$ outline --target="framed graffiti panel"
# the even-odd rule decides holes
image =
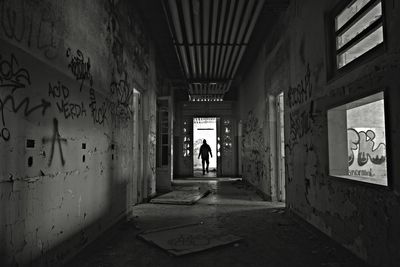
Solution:
[[[357,100],[328,110],[328,132],[329,154],[329,174],[332,176],[385,186],[388,186],[385,120],[384,95],[383,91]]]

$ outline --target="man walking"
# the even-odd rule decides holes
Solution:
[[[209,169],[209,153],[212,159],[212,154],[210,146],[207,143],[205,139],[203,141],[203,145],[201,145],[199,153],[198,158],[199,159],[201,155],[202,161],[203,175],[205,175],[205,162],[206,164],[206,169],[207,173],[209,172],[208,167]]]

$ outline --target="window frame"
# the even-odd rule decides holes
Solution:
[[[351,103],[363,98],[371,96],[378,93],[383,92],[384,105],[385,125],[386,152],[386,163],[387,185],[383,185],[372,183],[362,181],[354,179],[349,179],[333,175],[330,174],[330,167],[328,162],[326,169],[326,174],[330,179],[354,185],[363,186],[368,187],[366,188],[380,189],[384,191],[392,191],[393,189],[392,161],[393,156],[391,147],[392,141],[390,129],[391,129],[390,119],[389,100],[389,91],[387,87],[381,87],[377,88],[371,89],[359,93],[348,96],[344,99],[342,98],[339,100],[326,106],[325,116],[328,123],[328,111],[337,107]],[[326,141],[326,155],[329,163],[329,140],[327,136]],[[328,125],[326,127],[327,132],[328,134]]]
[[[327,42],[328,60],[328,81],[336,76],[340,76],[354,69],[364,63],[384,53],[387,49],[387,41],[385,7],[385,0],[372,0],[368,3],[355,15],[348,21],[336,32],[336,18],[345,8],[351,4],[354,0],[343,0],[330,11],[326,17],[326,28],[328,35]],[[382,24],[383,36],[383,42],[379,44],[340,68],[338,66],[338,58],[340,52],[344,52],[351,48],[358,43],[371,34],[381,26]],[[380,19],[378,19],[361,32],[354,37],[339,49],[337,49],[337,39],[338,35],[344,32],[356,23],[380,2],[382,6],[382,15]]]

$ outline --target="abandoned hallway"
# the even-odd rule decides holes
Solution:
[[[0,266],[289,266],[353,266],[398,267],[400,260],[400,57],[400,1],[389,0],[0,0]]]
[[[367,265],[340,246],[308,225],[291,216],[287,215],[282,202],[264,202],[252,187],[239,180],[230,179],[194,180],[177,180],[177,187],[186,186],[204,186],[210,189],[210,194],[194,205],[186,206],[181,206],[161,204],[147,204],[139,205],[134,208],[131,220],[122,222],[111,229],[97,241],[84,250],[66,266],[163,266],[167,267],[180,266],[277,266],[321,266],[332,267],[343,266],[354,267]],[[208,229],[217,230],[220,234],[233,233],[239,235],[242,239],[234,243],[179,257],[171,255],[154,245],[137,238],[137,235],[148,230],[193,224],[202,222],[203,227],[202,232],[191,232],[186,236],[177,236],[184,248],[184,242],[195,242],[200,247],[207,243],[202,239],[207,237]],[[198,241],[193,241],[192,237]]]

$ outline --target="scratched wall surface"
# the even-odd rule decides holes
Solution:
[[[151,162],[142,169],[147,185],[145,197],[155,191],[155,169],[150,163],[154,161],[155,137],[154,105],[155,101],[155,60],[151,42],[145,34],[143,26],[135,8],[128,1],[108,0],[94,1],[0,0],[0,260],[0,264],[21,265],[31,261],[38,265],[57,266],[75,253],[126,213],[128,202],[127,183],[133,180],[134,157],[132,149],[133,116],[137,110],[133,103],[133,87],[140,91],[148,103],[143,108],[150,117],[142,126],[148,140],[148,149],[144,152],[145,162]]]
[[[285,111],[286,194],[288,208],[309,222],[369,263],[379,266],[397,266],[400,259],[399,253],[400,241],[400,191],[399,138],[400,116],[398,102],[400,98],[400,37],[397,32],[400,25],[400,4],[396,1],[385,1],[386,29],[387,35],[385,51],[380,55],[370,58],[351,70],[331,79],[327,75],[327,63],[326,42],[329,38],[325,26],[325,15],[340,2],[331,0],[315,1],[306,1],[292,1],[286,13],[277,24],[276,28],[269,38],[254,65],[242,82],[240,98],[240,118],[243,122],[243,177],[268,194],[269,178],[266,169],[270,168],[268,151],[270,146],[268,142],[269,130],[265,125],[268,117],[266,99],[268,95],[274,95],[280,91],[284,91]],[[375,93],[381,89],[386,89],[387,121],[389,127],[387,131],[387,160],[389,176],[392,187],[386,188],[337,178],[329,176],[327,113],[328,108],[338,106],[370,94]]]

